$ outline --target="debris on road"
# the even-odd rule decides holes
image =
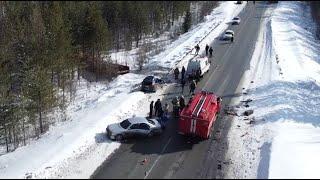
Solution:
[[[148,161],[146,157],[145,159],[141,161],[141,165],[143,165],[147,163]]]
[[[246,103],[250,102],[254,101],[253,100],[249,98],[249,99],[241,101],[242,102]]]
[[[227,107],[224,109],[225,114],[229,115],[238,116],[238,115],[233,108]]]
[[[244,116],[248,116],[252,114],[253,114],[253,110],[246,110],[243,114]]]
[[[248,135],[248,133],[247,131],[246,133],[240,136],[241,137],[245,137],[243,136]]]

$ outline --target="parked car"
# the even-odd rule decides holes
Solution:
[[[236,4],[242,4],[242,1],[237,1]]]
[[[228,31],[224,31],[226,32],[222,35],[221,40],[230,40],[233,35],[234,37],[234,32],[231,30],[226,30]]]
[[[108,125],[106,129],[107,135],[111,140],[115,140],[120,141],[124,139],[125,138],[136,136],[145,136],[150,137],[162,133],[162,128],[160,123],[155,119],[147,119],[144,117],[133,117],[123,120],[122,122]]]
[[[239,25],[240,23],[240,17],[234,17],[231,22],[232,22],[232,25]]]
[[[161,78],[154,76],[148,76],[142,81],[141,86],[141,90],[145,92],[156,92],[156,91],[160,85],[164,83],[164,82]]]

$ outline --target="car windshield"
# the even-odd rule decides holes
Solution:
[[[131,124],[128,120],[128,119],[125,120],[120,123],[120,126],[125,129],[127,129]]]
[[[232,32],[227,32],[224,34],[232,34]]]
[[[151,120],[148,120],[148,122],[154,125],[156,124]]]
[[[235,17],[234,20],[239,20],[239,18],[237,17]]]

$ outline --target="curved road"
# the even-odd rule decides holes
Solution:
[[[97,178],[101,179],[112,178],[125,178],[125,179],[138,178],[223,178],[223,171],[227,164],[224,160],[225,150],[228,146],[226,138],[231,123],[230,118],[222,115],[217,120],[214,127],[214,135],[208,140],[200,140],[196,138],[183,137],[177,133],[177,125],[176,120],[171,120],[163,134],[154,138],[140,139],[131,139],[123,143],[96,171],[91,178]],[[240,25],[230,25],[229,28],[235,31],[235,38],[233,43],[216,40],[211,45],[214,50],[214,57],[210,71],[204,77],[199,84],[197,88],[212,91],[223,97],[223,106],[229,104],[232,97],[241,95],[241,92],[235,92],[238,86],[241,78],[245,70],[249,68],[251,58],[260,28],[263,13],[267,5],[262,2],[258,2],[254,5],[250,1],[245,8],[239,15],[241,19]],[[169,101],[173,95],[176,96],[182,90],[178,87],[169,89],[165,98]],[[187,94],[188,87],[185,87],[185,94]],[[146,163],[140,163],[146,158]]]

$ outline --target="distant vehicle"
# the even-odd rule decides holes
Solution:
[[[203,74],[207,72],[208,72],[210,68],[210,64],[208,59],[205,55],[205,57],[199,57],[193,58],[189,60],[186,72],[187,78],[192,79],[193,79],[195,75],[194,73],[200,68],[201,70],[201,76],[205,75]]]
[[[231,30],[226,30],[228,31],[224,31],[226,32],[222,35],[221,40],[230,40],[232,36],[233,37],[234,36],[234,32]]]
[[[237,1],[236,4],[242,4],[242,1]]]
[[[232,25],[239,25],[240,23],[240,17],[234,17],[231,22],[232,22]]]
[[[106,129],[107,135],[111,140],[121,141],[125,138],[136,136],[145,136],[150,137],[162,133],[162,128],[159,122],[155,119],[147,119],[144,117],[134,117],[123,120],[122,122],[109,125],[108,125]]]
[[[142,81],[141,86],[141,90],[145,92],[156,92],[156,91],[160,85],[164,83],[164,81],[158,77],[154,76],[148,76]]]

